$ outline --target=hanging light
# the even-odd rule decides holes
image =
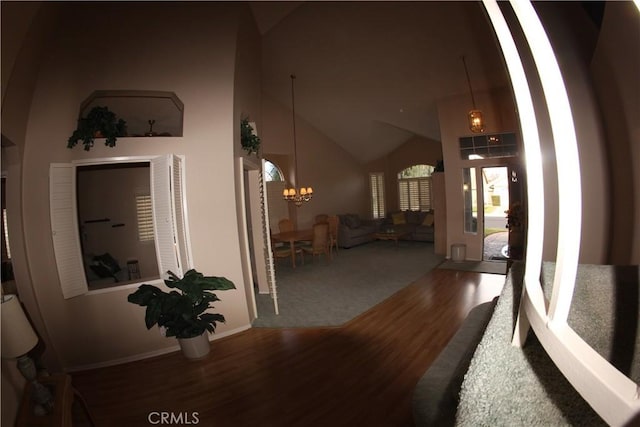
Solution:
[[[298,189],[292,186],[291,188],[285,188],[283,192],[283,196],[285,200],[295,203],[296,206],[300,207],[305,202],[310,201],[313,196],[313,189],[310,187],[301,187]],[[299,183],[298,178],[297,151],[296,131],[295,122],[295,108],[294,81],[296,76],[292,74],[291,76],[292,111],[294,154],[294,182],[296,186]]]
[[[475,100],[473,92],[470,81],[469,74],[467,68],[465,57],[463,56],[462,58],[465,70],[467,80],[471,96],[473,109],[469,111],[468,116],[470,130],[475,133],[480,133],[484,131],[484,124],[482,111],[476,108]]]

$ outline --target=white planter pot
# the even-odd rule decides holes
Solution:
[[[210,344],[208,338],[208,333],[206,332],[199,336],[191,338],[182,339],[178,339],[179,344],[184,355],[188,359],[194,360],[201,359],[207,356],[210,351]]]

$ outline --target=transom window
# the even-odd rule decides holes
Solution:
[[[398,173],[398,184],[399,206],[400,210],[428,211],[432,209],[431,184],[431,177],[434,167],[426,164],[420,164],[411,166],[403,170]]]
[[[504,134],[480,135],[459,138],[460,150],[461,158],[473,160],[478,159],[498,158],[503,157],[512,157],[518,155],[518,149],[515,133],[502,133]]]
[[[289,218],[289,210],[288,203],[283,199],[282,195],[286,185],[284,175],[279,167],[275,164],[265,159],[264,162],[264,178],[265,182],[269,222],[271,224],[276,225],[280,219]]]
[[[284,177],[282,173],[278,167],[273,163],[267,160],[265,162],[265,179],[267,182],[274,181],[280,182],[280,181],[284,182]]]

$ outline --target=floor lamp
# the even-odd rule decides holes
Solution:
[[[24,312],[16,295],[4,295],[0,307],[1,337],[1,358],[6,359],[17,359],[17,367],[25,379],[31,383],[33,404],[32,410],[35,415],[45,415],[53,410],[53,399],[50,391],[36,380],[37,373],[34,361],[26,354],[38,344],[38,338]]]

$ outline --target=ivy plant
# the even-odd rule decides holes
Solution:
[[[88,151],[93,147],[95,138],[105,138],[105,145],[111,147],[115,147],[117,138],[126,135],[126,123],[122,118],[118,119],[115,113],[111,111],[105,106],[97,106],[92,108],[86,117],[81,117],[78,121],[77,128],[68,140],[67,148],[72,148],[81,141],[84,146],[84,150]]]
[[[250,124],[248,118],[242,118],[241,121],[241,144],[243,149],[250,155],[253,153],[258,153],[260,148],[261,141],[259,137],[255,135],[253,127]]]

